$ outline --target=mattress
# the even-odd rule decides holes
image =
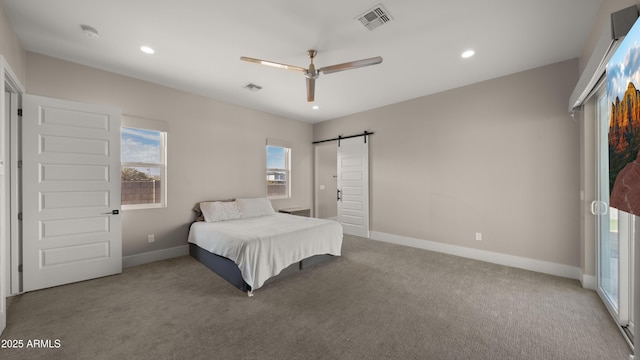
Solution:
[[[341,225],[337,222],[329,220],[296,216],[278,213],[272,215],[215,222],[196,222],[191,225],[188,241],[207,251],[230,259],[238,266],[245,282],[254,290],[260,288],[266,280],[278,274],[290,265],[315,255],[328,254],[340,257],[343,234]]]

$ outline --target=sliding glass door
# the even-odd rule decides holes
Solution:
[[[631,296],[632,246],[635,235],[635,228],[636,216],[609,206],[612,181],[610,177],[609,122],[608,98],[605,92],[601,91],[597,96],[596,116],[598,125],[597,130],[597,188],[596,192],[598,199],[592,203],[592,211],[597,217],[597,291],[614,318],[623,329],[632,335],[633,327],[630,323],[631,303]]]

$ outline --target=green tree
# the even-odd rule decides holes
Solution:
[[[127,167],[123,169],[122,170],[121,175],[122,181],[150,181],[154,180],[154,179],[143,172],[140,171],[134,168]]]

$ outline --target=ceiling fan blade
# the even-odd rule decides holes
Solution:
[[[256,63],[258,64],[270,66],[274,67],[288,70],[292,70],[302,72],[304,73],[307,69],[301,67],[290,65],[275,62],[271,61],[253,58],[249,57],[241,56],[240,59],[244,61]]]
[[[307,101],[310,102],[314,102],[315,90],[315,78],[311,77],[307,77],[306,79],[307,91]]]
[[[340,64],[333,65],[321,68],[317,71],[323,72],[321,73],[328,74],[346,70],[354,69],[367,66],[380,64],[383,60],[381,56],[376,57],[354,61],[349,62]]]

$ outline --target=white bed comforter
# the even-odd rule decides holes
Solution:
[[[234,261],[238,266],[245,282],[254,290],[260,288],[267,279],[278,274],[289,265],[314,255],[328,254],[340,256],[343,236],[342,227],[338,222],[327,220],[278,213],[271,215],[215,222],[196,222],[191,225],[188,242],[193,243],[206,250]]]

